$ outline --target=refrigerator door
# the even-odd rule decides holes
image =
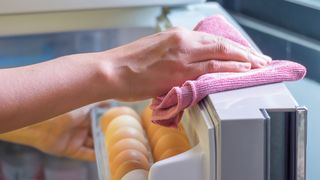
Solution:
[[[204,0],[165,0],[167,1],[159,0],[115,0],[92,0],[88,1],[84,0],[57,0],[53,1],[49,0],[30,0],[26,1],[14,0],[2,0],[1,3],[0,14],[24,13],[44,12],[53,11],[64,11],[75,10],[94,9],[109,8],[130,7],[153,6],[169,6],[186,4],[199,3],[204,2]]]
[[[69,32],[82,31],[99,30],[123,28],[134,27],[155,27],[157,17],[161,14],[161,6],[153,6],[151,7],[138,7],[116,8],[94,9],[87,9],[71,11],[60,11],[36,13],[24,13],[2,14],[0,13],[0,36],[11,36],[36,34]],[[20,4],[25,2],[30,3],[29,1],[21,1]],[[1,10],[6,9],[1,5]],[[55,0],[50,2],[56,2]],[[22,8],[23,6],[18,6]]]
[[[276,180],[288,179],[292,180],[296,179],[301,180],[305,180],[306,119],[307,109],[299,106],[289,91],[283,83],[272,84],[223,92],[209,95],[198,105],[189,109],[189,113],[193,114],[199,106],[204,106],[210,118],[214,125],[215,133],[215,163],[210,163],[209,169],[213,172],[208,179],[225,180],[239,179],[248,180]],[[249,37],[224,9],[216,3],[207,3],[204,5],[193,5],[182,8],[170,9],[164,12],[158,24],[160,29],[165,29],[174,26],[182,26],[191,29],[203,18],[216,14],[220,14],[226,17],[249,41],[258,50],[256,46]]]

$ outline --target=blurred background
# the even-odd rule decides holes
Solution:
[[[275,59],[289,59],[300,63],[306,66],[308,70],[307,78],[298,82],[290,83],[286,83],[288,87],[300,105],[304,105],[309,108],[308,117],[307,171],[307,178],[311,180],[319,179],[320,175],[320,144],[318,138],[320,134],[320,38],[320,0],[218,0],[219,3],[231,14],[250,36],[262,51]],[[126,43],[143,36],[157,32],[152,28],[143,28],[114,28],[84,31],[78,31],[55,33],[35,34],[0,37],[0,68],[7,68],[21,66],[41,62],[65,55],[86,52],[100,51],[112,48]],[[37,175],[41,177],[48,175],[53,171],[64,173],[61,169],[74,168],[75,175],[83,173],[81,177],[88,177],[88,179],[96,179],[95,164],[67,160],[67,159],[53,157],[40,153],[33,149],[17,145],[2,142],[0,145],[1,165],[3,172],[10,173],[10,168],[15,167],[19,169],[24,166],[28,166],[29,158],[40,168],[42,173],[38,174],[37,168],[32,171],[32,176]],[[61,167],[55,165],[60,161],[67,162]],[[16,176],[26,173],[22,170],[17,173],[12,173]],[[65,173],[65,177],[69,177]]]

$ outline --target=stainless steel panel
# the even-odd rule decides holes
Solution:
[[[299,180],[305,180],[306,178],[306,157],[307,137],[307,111],[306,107],[298,107],[296,113],[296,179]]]

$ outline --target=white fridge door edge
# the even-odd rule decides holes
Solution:
[[[6,36],[23,35],[47,33],[93,30],[99,30],[109,28],[143,27],[147,27],[156,28],[156,19],[161,13],[161,7],[133,7],[131,8],[124,8],[104,9],[94,10],[72,11],[53,12],[28,14],[22,14],[0,15],[0,36]]]
[[[175,1],[167,0],[108,0],[59,0],[30,0],[26,1],[16,0],[2,0],[1,3],[0,14],[26,13],[45,12],[60,11],[83,10],[97,9],[108,8],[119,8],[134,7],[165,6],[174,6],[186,4],[200,3],[206,0],[173,0]]]

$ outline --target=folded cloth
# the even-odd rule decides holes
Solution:
[[[305,75],[306,71],[305,67],[297,63],[284,60],[274,60],[270,65],[264,68],[257,69],[253,69],[247,72],[241,73],[212,73],[203,75],[195,80],[188,80],[180,87],[174,87],[165,95],[154,98],[151,105],[151,109],[153,110],[152,119],[153,122],[164,126],[172,127],[176,127],[182,117],[184,109],[196,104],[209,94],[229,90],[279,82],[286,81],[290,81],[302,79]],[[241,44],[244,46],[252,48],[244,37],[229,23],[220,15],[206,18],[197,25],[194,30],[208,33],[224,37]]]

